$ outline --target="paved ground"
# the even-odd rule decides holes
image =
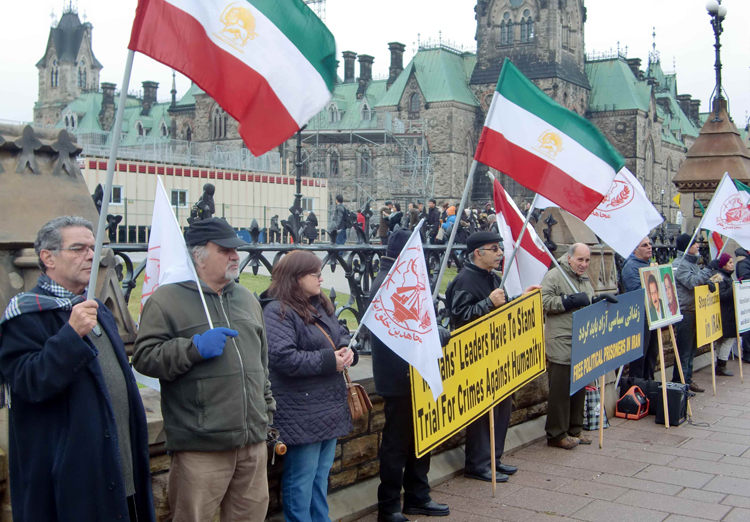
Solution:
[[[694,423],[706,423],[708,427],[684,425],[666,430],[649,416],[639,421],[611,420],[612,427],[604,431],[604,448],[600,450],[597,443],[568,451],[550,448],[542,441],[506,456],[503,462],[519,466],[519,471],[505,484],[498,484],[497,495],[493,499],[491,485],[458,477],[442,484],[433,490],[433,499],[451,506],[451,515],[443,520],[447,522],[504,521],[559,522],[567,520],[617,522],[685,522],[703,520],[750,522],[750,365],[745,364],[745,384],[740,383],[737,361],[728,363],[736,375],[730,378],[717,378],[717,395],[712,397],[710,367],[696,373],[694,379],[708,390],[691,401]],[[359,519],[363,522],[375,522],[377,515],[371,514]],[[428,517],[409,517],[423,520]]]

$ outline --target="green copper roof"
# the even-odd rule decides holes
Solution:
[[[469,87],[468,81],[476,63],[476,55],[465,53],[461,54],[442,48],[436,49],[424,49],[419,51],[396,80],[383,98],[376,103],[376,107],[395,106],[399,104],[410,75],[414,73],[417,81],[427,103],[446,101],[454,101],[473,106],[479,106],[478,101]]]
[[[668,99],[671,111],[671,115],[669,115],[669,128],[674,132],[678,131],[682,134],[685,134],[697,138],[699,134],[699,129],[697,129],[690,119],[685,115],[675,97],[669,92],[659,92],[655,95],[657,99]],[[667,120],[665,118],[665,125],[667,124]]]
[[[195,104],[195,95],[205,93],[202,89],[192,82],[191,86],[181,99],[176,102],[176,106],[186,106]]]
[[[363,129],[384,128],[378,124],[378,118],[383,118],[384,114],[376,115],[373,109],[375,101],[382,97],[386,90],[386,80],[377,80],[369,83],[362,99],[357,99],[358,83],[337,84],[334,88],[332,100],[326,108],[311,119],[307,128],[311,130],[342,130]],[[331,122],[331,112],[332,104],[338,110],[339,120]],[[365,103],[371,110],[369,120],[363,118],[363,107]]]
[[[648,111],[650,98],[650,86],[645,82],[638,81],[624,60],[616,58],[605,60],[593,61],[585,63],[585,70],[591,86],[591,92],[589,102],[589,111],[594,112],[617,110],[639,110]]]

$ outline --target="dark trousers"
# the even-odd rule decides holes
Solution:
[[[579,437],[582,431],[585,401],[585,389],[583,388],[570,396],[570,376],[571,366],[548,362],[547,372],[549,385],[549,392],[547,418],[545,428],[548,441],[559,442],[568,436]]]
[[[139,520],[136,507],[134,495],[133,495],[126,498],[129,512],[129,517],[131,522],[138,522]]]
[[[404,504],[409,505],[422,505],[430,501],[430,488],[427,476],[430,466],[430,453],[416,459],[415,449],[411,395],[397,397],[384,397],[385,423],[382,434],[382,440],[379,451],[380,469],[380,484],[378,488],[378,510],[383,513],[401,512],[400,494],[403,486],[404,492]]]
[[[468,426],[466,432],[465,457],[465,473],[482,474],[490,472],[491,458],[491,452],[489,426],[489,412],[477,419]],[[498,463],[504,451],[504,446],[512,410],[512,395],[494,406],[495,450]]]
[[[688,384],[692,382],[693,362],[695,356],[697,352],[696,325],[696,316],[694,311],[682,311],[683,319],[674,326],[675,332],[677,347],[685,380]],[[675,363],[673,370],[672,382],[681,382],[678,368]]]
[[[649,330],[647,322],[644,322],[645,330],[643,338],[644,356],[629,363],[629,375],[643,379],[653,380],[657,364],[658,354],[658,334],[656,330],[653,331]]]
[[[742,351],[740,352],[741,358],[747,362],[750,361],[750,331],[746,331],[741,335],[742,345]]]

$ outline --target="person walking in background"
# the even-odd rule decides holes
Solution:
[[[440,244],[436,238],[440,227],[440,211],[436,207],[436,200],[432,198],[428,202],[428,211],[426,221],[426,225],[429,231],[429,236],[431,244]]]
[[[716,375],[731,377],[735,374],[726,368],[728,359],[736,340],[736,321],[733,282],[734,262],[730,254],[722,253],[717,260],[717,268],[712,272],[711,280],[717,285],[720,297],[721,319],[723,335],[719,344],[715,371]]]
[[[269,230],[269,234],[268,243],[279,243],[281,240],[281,231],[279,223],[279,215],[275,215],[271,218]]]
[[[390,215],[389,222],[389,232],[392,233],[402,227],[403,212],[401,211],[401,207],[399,203],[393,203],[394,212]]]
[[[318,220],[314,212],[310,211],[307,216],[306,221],[306,225],[304,234],[307,238],[310,245],[314,244],[314,242],[318,237]]]
[[[335,198],[336,202],[334,213],[329,226],[329,233],[331,238],[335,238],[335,244],[340,245],[344,245],[346,242],[346,231],[348,227],[347,218],[347,210],[343,203],[343,196],[338,194]]]
[[[337,439],[348,434],[353,427],[347,401],[347,390],[342,372],[358,360],[356,352],[347,348],[350,338],[349,331],[338,322],[331,302],[321,291],[321,261],[313,252],[295,251],[283,257],[273,268],[271,285],[261,296],[268,338],[270,378],[277,402],[274,424],[288,448],[281,481],[283,511],[286,522],[329,522],[327,497],[328,477],[333,462]]]
[[[367,235],[371,232],[365,229],[366,221],[365,217],[361,211],[357,211],[356,222],[356,226],[363,231],[365,238],[370,237]],[[363,241],[358,233],[357,236],[357,243],[362,245]]]
[[[409,204],[409,230],[414,230],[419,221],[420,216],[420,212],[417,207],[416,203],[413,202]]]
[[[392,212],[393,205],[392,205],[391,201],[386,201],[383,206],[379,210],[380,216],[379,225],[377,233],[382,245],[387,245],[387,240],[390,228],[390,216]]]

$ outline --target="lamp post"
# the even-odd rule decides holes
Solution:
[[[719,118],[720,106],[719,100],[724,100],[722,91],[721,74],[722,65],[720,59],[720,36],[723,31],[722,23],[727,14],[727,8],[721,4],[721,0],[709,0],[706,4],[706,8],[711,18],[711,25],[713,29],[715,37],[715,56],[716,92],[716,96],[714,100],[715,116],[713,122],[723,121]]]

